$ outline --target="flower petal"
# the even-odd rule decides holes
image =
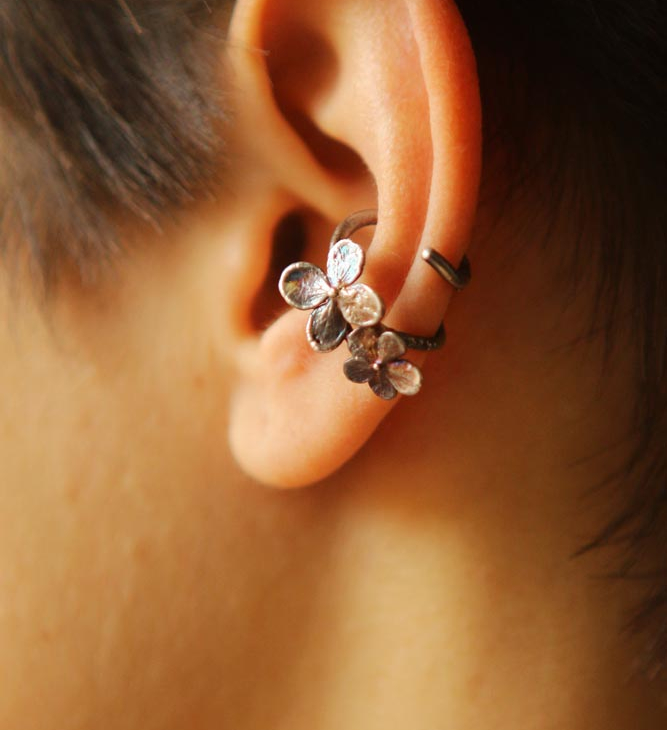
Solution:
[[[328,352],[339,346],[347,334],[349,327],[338,307],[335,300],[329,300],[311,312],[307,327],[307,336],[312,348],[319,352]]]
[[[347,343],[350,351],[353,356],[364,359],[370,362],[376,361],[377,355],[377,342],[382,330],[378,327],[363,327],[354,330],[347,338]]]
[[[391,400],[397,395],[397,391],[387,377],[383,368],[376,376],[369,381],[369,384],[374,393],[379,397],[385,400]]]
[[[330,287],[324,274],[318,267],[306,262],[297,262],[284,269],[280,278],[279,289],[281,294],[288,304],[299,309],[311,309],[323,303],[329,295]]]
[[[377,374],[376,371],[367,360],[354,357],[344,361],[344,373],[348,380],[357,383],[366,383]]]
[[[384,314],[384,305],[381,298],[369,287],[363,284],[355,284],[341,289],[338,299],[340,308],[346,320],[355,327],[368,327],[377,324],[382,318]]]
[[[398,360],[385,364],[383,368],[388,379],[398,392],[405,395],[415,395],[420,389],[422,382],[422,374],[418,367],[410,362],[405,360]]]
[[[346,286],[351,284],[358,279],[362,272],[364,264],[365,257],[363,249],[356,243],[348,239],[342,239],[335,244],[329,251],[327,265],[327,273],[329,281],[333,287]]]
[[[405,353],[406,349],[405,344],[399,335],[394,332],[386,331],[379,337],[377,348],[378,356],[384,364],[399,359]]]

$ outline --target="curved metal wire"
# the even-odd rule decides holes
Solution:
[[[377,215],[378,213],[376,209],[365,209],[354,213],[349,216],[340,223],[338,225],[334,231],[330,243],[330,248],[340,240],[345,239],[361,228],[377,224]]]
[[[431,266],[442,279],[459,291],[466,287],[471,277],[471,268],[468,256],[463,257],[458,269],[435,249],[430,247],[422,250],[422,259]],[[361,228],[377,224],[377,209],[366,209],[351,214],[336,227],[331,238],[330,247],[334,245],[339,241],[350,237],[353,233]],[[444,345],[446,338],[445,323],[441,323],[435,334],[430,337],[418,336],[384,327],[384,329],[396,332],[403,340],[407,348],[425,351],[438,349]]]

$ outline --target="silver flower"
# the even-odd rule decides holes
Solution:
[[[364,251],[359,245],[348,239],[339,240],[329,251],[326,276],[320,268],[307,262],[298,262],[287,267],[282,273],[279,284],[280,293],[291,306],[304,310],[313,309],[308,321],[307,332],[308,340],[315,351],[327,352],[337,348],[349,331],[350,327],[366,327],[376,325],[384,316],[384,305],[380,297],[369,287],[363,284],[355,283],[362,273],[364,264]]]
[[[420,389],[422,382],[422,375],[418,367],[408,361],[401,358],[406,350],[405,344],[399,335],[392,331],[385,331],[380,327],[366,327],[352,331],[347,340],[352,357],[344,362],[344,373],[349,380],[356,383],[368,383],[375,394],[386,400],[392,399],[399,393],[406,395],[415,395]]]

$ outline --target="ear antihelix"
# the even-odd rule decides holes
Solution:
[[[408,349],[427,351],[438,349],[445,343],[445,330],[443,322],[432,337],[423,337],[392,329],[382,323],[385,311],[383,300],[370,286],[357,282],[363,273],[365,259],[363,248],[349,238],[360,228],[377,224],[377,210],[369,209],[354,213],[338,225],[331,238],[326,272],[312,263],[298,261],[284,269],[279,282],[280,293],[288,304],[298,309],[312,310],[306,328],[307,339],[314,351],[321,353],[331,352],[346,341],[352,357],[345,361],[343,371],[348,380],[355,383],[367,383],[375,394],[385,400],[391,400],[399,394],[414,395],[419,392],[423,378],[418,367],[402,357]],[[470,262],[464,255],[458,269],[433,247],[422,250],[422,257],[444,281],[460,291],[469,283],[471,276]]]

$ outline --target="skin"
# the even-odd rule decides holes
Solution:
[[[573,297],[560,280],[557,259],[573,232],[560,225],[551,248],[541,249],[536,201],[500,208],[493,197],[493,175],[482,173],[489,204],[477,208],[481,145],[473,60],[455,6],[426,2],[368,4],[349,2],[305,4],[267,1],[238,3],[232,22],[228,63],[236,83],[228,188],[215,202],[186,211],[159,236],[150,231],[127,231],[128,254],[91,290],[67,274],[46,309],[32,300],[28,278],[2,279],[0,330],[0,670],[0,727],[36,730],[87,728],[302,730],[425,728],[577,730],[662,728],[667,718],[658,688],[635,671],[639,646],[620,629],[639,587],[598,578],[613,562],[613,552],[570,557],[613,510],[618,491],[590,492],[627,454],[626,432],[633,404],[631,351],[622,332],[606,366],[600,338],[582,336],[591,308],[586,286]],[[253,325],[278,276],[269,266],[275,224],[294,207],[310,209],[305,260],[322,264],[330,231],[345,214],[380,202],[381,221],[369,250],[367,278],[392,306],[388,323],[430,333],[444,316],[449,337],[445,349],[422,360],[426,384],[418,396],[381,404],[366,387],[347,383],[339,370],[345,351],[316,356],[305,343],[306,313],[268,307],[269,327]],[[281,111],[292,88],[300,91],[292,102],[365,160],[365,169],[325,171]],[[413,254],[437,236],[439,250],[456,261],[466,250],[473,263],[473,284],[455,298]],[[298,50],[309,32],[331,50],[305,76]],[[385,97],[395,113],[373,137],[354,86],[372,109]],[[406,38],[400,71],[389,63],[395,38]],[[410,80],[415,98],[402,106],[394,97]],[[360,12],[385,18],[370,35]],[[374,39],[363,65],[351,61]],[[273,51],[267,64],[254,47]]]

